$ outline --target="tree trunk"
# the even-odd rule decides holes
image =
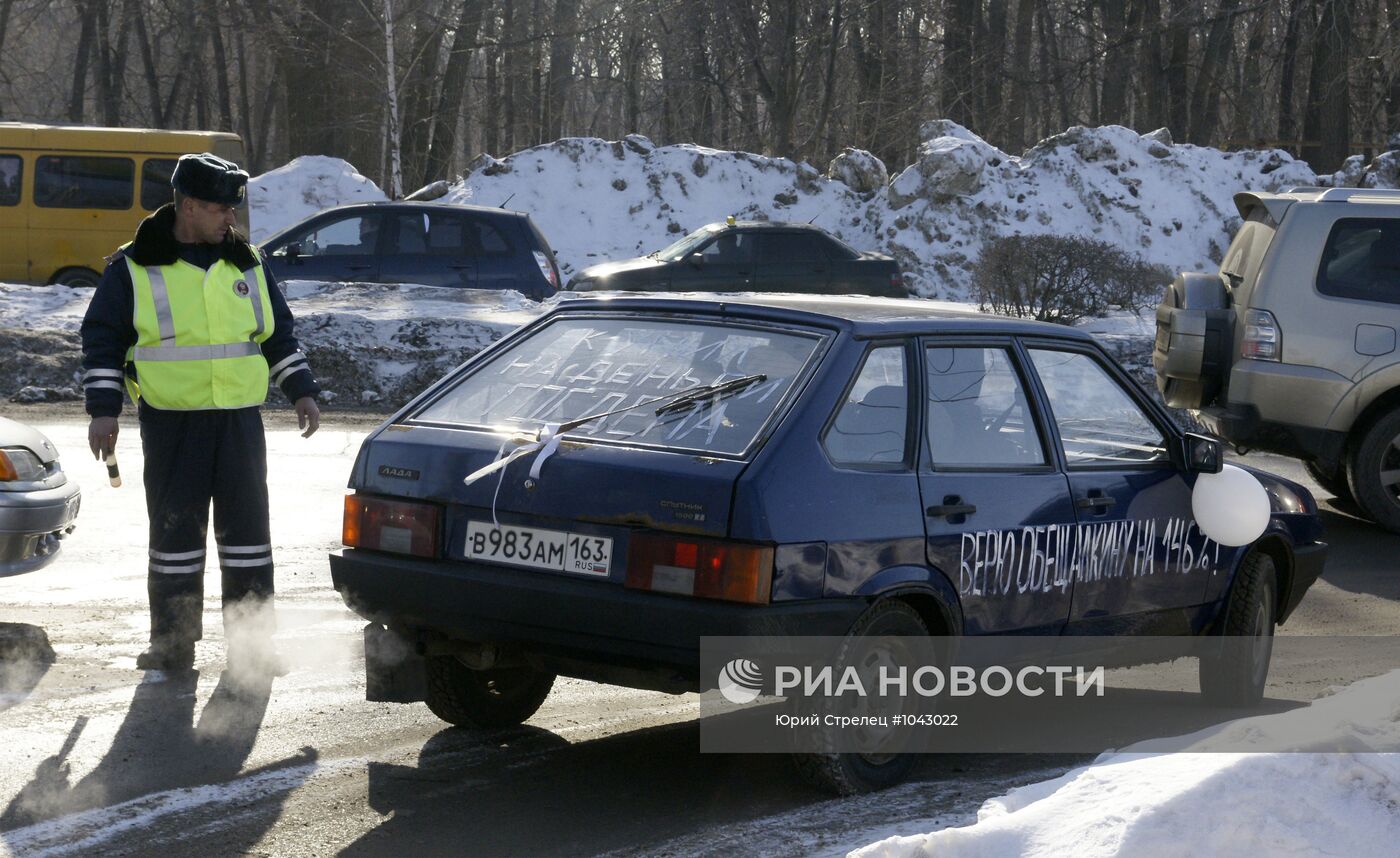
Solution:
[[[502,109],[501,98],[500,72],[501,54],[498,35],[500,29],[497,14],[493,12],[489,20],[485,56],[485,122],[484,146],[487,152],[496,155],[504,154],[500,151],[501,138],[500,134]]]
[[[80,3],[77,8],[80,18],[80,29],[67,113],[68,121],[79,124],[84,122],[86,88],[89,58],[93,48],[96,24],[96,19],[94,3],[106,0],[88,0]]]
[[[1005,88],[1006,78],[1005,65],[1007,45],[1008,9],[1007,0],[988,0],[986,22],[983,31],[985,40],[981,50],[978,65],[983,78],[982,113],[982,128],[977,130],[987,139],[1003,140],[1006,126],[1005,117],[1006,113]]]
[[[1127,94],[1132,75],[1132,68],[1127,59],[1126,26],[1126,11],[1122,0],[1099,0],[1105,44],[1103,59],[1100,110],[1100,122],[1110,124],[1125,124],[1127,117]]]
[[[1141,47],[1139,52],[1140,74],[1142,88],[1141,117],[1138,124],[1141,130],[1154,130],[1169,125],[1168,92],[1165,55],[1163,45],[1163,26],[1160,0],[1140,0],[1140,19]]]
[[[401,154],[401,138],[399,124],[399,100],[395,51],[394,15],[391,0],[382,0],[383,28],[385,44],[385,57],[384,72],[385,78],[388,162],[388,195],[390,199],[401,199],[404,193]]]
[[[438,107],[434,114],[430,145],[421,182],[426,184],[446,176],[457,147],[457,130],[462,109],[471,57],[482,23],[484,0],[462,0],[459,8],[454,36],[448,56]],[[494,128],[494,122],[488,117],[488,129]]]
[[[1295,100],[1295,86],[1297,55],[1300,41],[1299,24],[1306,0],[1291,0],[1286,16],[1285,31],[1281,50],[1280,85],[1278,96],[1278,136],[1281,140],[1290,141],[1298,139],[1298,131]],[[1289,146],[1290,151],[1297,157],[1301,154],[1301,147]]]
[[[1233,33],[1239,0],[1221,0],[1214,19],[1211,23],[1192,95],[1190,111],[1191,129],[1187,139],[1200,145],[1211,145],[1219,122],[1222,79],[1225,75],[1233,40]]]
[[[1231,137],[1241,141],[1252,140],[1259,137],[1264,125],[1261,111],[1268,107],[1249,95],[1265,91],[1261,60],[1266,50],[1266,32],[1268,24],[1268,10],[1257,12],[1248,30],[1248,37],[1242,62],[1238,91],[1245,97],[1236,100],[1232,126]]]
[[[1352,22],[1350,0],[1313,0],[1320,14],[1312,52],[1313,58],[1304,123],[1304,144],[1302,156],[1318,173],[1336,170],[1350,153],[1350,90],[1348,72]]]
[[[942,80],[943,84],[942,100],[944,116],[963,126],[970,126],[974,121],[973,48],[975,27],[978,16],[977,0],[948,0],[948,17],[943,34]]]
[[[1184,141],[1190,132],[1188,65],[1189,61],[1190,33],[1187,19],[1193,8],[1191,0],[1170,0],[1169,17],[1166,28],[1167,48],[1167,63],[1165,67],[1164,81],[1167,95],[1167,124],[1173,136]]]
[[[826,67],[824,77],[823,97],[816,117],[812,133],[804,149],[809,150],[820,141],[829,126],[836,85],[837,65],[843,21],[841,0],[834,0],[831,16],[831,28],[827,43],[823,46],[826,50]]]
[[[1072,112],[1069,99],[1068,89],[1064,81],[1064,73],[1055,26],[1050,14],[1047,0],[1039,0],[1038,13],[1040,21],[1042,78],[1055,94],[1059,113],[1058,121],[1053,124],[1057,130],[1062,130],[1072,124]]]
[[[135,2],[130,9],[136,30],[139,48],[141,52],[148,99],[151,113],[151,124],[157,128],[166,128],[166,123],[152,49],[145,20],[142,2]]]
[[[1383,76],[1386,81],[1385,116],[1386,121],[1385,130],[1389,136],[1400,130],[1400,57],[1393,51],[1384,59]],[[1400,45],[1400,8],[1397,8],[1396,0],[1387,0],[1387,44],[1393,46]],[[1388,148],[1395,148],[1390,146],[1387,139]]]
[[[625,133],[641,133],[641,107],[640,80],[643,57],[644,41],[639,28],[632,24],[625,30],[624,39],[622,65],[623,82],[625,89]]]
[[[1006,146],[1013,151],[1020,151],[1027,147],[1027,122],[1031,99],[1031,82],[1030,78],[1032,39],[1036,0],[1018,0],[1014,30],[1011,71],[1012,79],[1010,107],[1007,118]]]
[[[573,62],[578,38],[576,30],[578,25],[578,0],[556,0],[553,15],[545,107],[545,137],[551,140],[564,136],[566,129],[565,119],[570,91],[573,80]]]
[[[443,11],[435,0],[419,2],[408,28],[407,64],[400,87],[400,126],[402,174],[409,183],[415,182],[422,176],[433,123],[432,111],[439,98],[438,91],[445,58],[444,48],[445,30]]]
[[[234,130],[232,89],[229,73],[229,64],[222,31],[223,28],[219,14],[221,5],[220,0],[210,0],[209,7],[210,25],[209,29],[214,53],[219,116],[219,130],[230,131]]]

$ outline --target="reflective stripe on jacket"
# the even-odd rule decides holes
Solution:
[[[128,383],[133,401],[140,397],[150,405],[165,410],[231,409],[260,405],[266,400],[270,368],[259,347],[275,330],[268,288],[260,263],[243,272],[226,260],[217,260],[207,271],[183,261],[161,266],[141,266],[127,259],[134,299],[133,320],[138,340],[126,357],[136,365],[136,380]]]

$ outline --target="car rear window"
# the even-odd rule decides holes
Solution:
[[[731,455],[741,455],[762,433],[823,342],[820,335],[781,329],[712,324],[695,319],[559,318],[494,355],[414,415],[412,421],[506,431],[536,431],[545,425],[626,408],[631,409],[592,421],[568,432],[569,437]],[[662,414],[656,410],[671,399],[699,387],[762,374],[766,378],[727,394],[708,396]]]
[[[1382,219],[1344,218],[1336,221],[1325,245],[1316,283],[1318,291],[1325,295],[1388,303],[1400,303],[1400,219]]]

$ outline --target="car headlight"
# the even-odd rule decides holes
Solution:
[[[1266,492],[1270,498],[1272,510],[1276,512],[1297,514],[1302,513],[1314,513],[1317,509],[1315,500],[1303,489],[1301,494],[1285,485],[1270,481],[1265,484]]]
[[[0,448],[0,482],[31,482],[43,480],[47,476],[45,466],[35,454],[25,448]]]

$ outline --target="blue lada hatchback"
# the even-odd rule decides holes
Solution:
[[[699,647],[701,636],[897,634],[966,635],[1250,635],[1266,642],[1320,574],[1325,551],[1314,499],[1298,484],[1256,472],[1273,508],[1262,536],[1244,547],[1225,547],[1208,538],[1191,515],[1196,478],[1222,467],[1218,441],[1186,433],[1086,335],[1059,326],[932,308],[918,301],[862,298],[717,296],[571,300],[497,343],[423,393],[364,441],[350,481],[342,551],[330,556],[334,583],[348,605],[364,617],[370,699],[422,701],[449,723],[492,727],[521,723],[539,708],[557,675],[673,692],[700,690]],[[1246,703],[1262,694],[1270,648],[1259,646],[1252,665],[1202,658],[1202,691]],[[898,761],[837,759],[824,769],[838,790],[885,786],[902,774]]]

